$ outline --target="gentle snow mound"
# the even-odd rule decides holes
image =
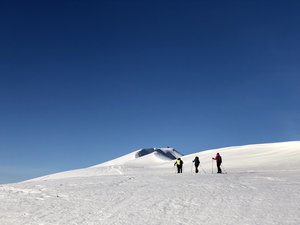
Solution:
[[[154,162],[168,161],[173,160],[179,157],[182,157],[182,154],[181,154],[173,148],[143,148],[123,156],[107,162],[98,165],[92,166],[94,167],[98,167],[109,166],[135,164],[138,160],[140,163],[144,163],[143,162],[148,164]]]
[[[43,180],[60,179],[76,177],[90,177],[94,176],[117,175],[130,174],[142,172],[142,168],[150,168],[152,169],[158,165],[171,162],[175,159],[183,156],[173,148],[143,148],[123,156],[107,162],[83,169],[73,170],[63,172],[37,178],[30,180]]]
[[[211,150],[203,151],[185,156],[183,156],[173,148],[143,148],[126,155],[110,161],[84,169],[74,170],[64,172],[50,175],[33,180],[40,180],[59,179],[75,177],[86,177],[110,175],[130,175],[135,174],[158,173],[166,174],[174,172],[173,167],[174,159],[181,157],[184,162],[184,172],[187,173],[187,171],[191,172],[193,167],[192,161],[197,155],[200,159],[201,171],[209,173],[216,172],[215,160],[214,162],[212,159],[218,151],[223,159],[222,167],[224,172],[225,171],[232,173],[273,170],[300,170],[300,141],[293,142],[289,142],[266,144],[262,144],[230,147]]]

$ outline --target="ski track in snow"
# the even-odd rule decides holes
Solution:
[[[299,212],[300,208],[300,180],[297,172],[267,172],[263,173],[209,174],[173,174],[163,175],[111,176],[88,178],[82,178],[61,180],[32,182],[0,186],[0,218],[4,225],[47,225],[53,224],[68,225],[103,224],[107,225],[114,224],[216,224],[281,224],[300,224]]]
[[[120,164],[120,160],[116,160],[118,164],[110,164],[104,167],[99,166],[75,171],[70,171],[33,180],[14,184],[0,185],[0,225],[128,225],[139,225],[143,224],[152,225],[189,225],[194,224],[221,225],[300,225],[300,169],[294,161],[292,169],[289,165],[280,164],[280,170],[270,169],[275,167],[267,154],[258,153],[259,157],[266,156],[264,163],[266,169],[252,166],[250,172],[233,164],[231,169],[228,162],[228,174],[210,174],[210,162],[202,164],[207,173],[200,168],[200,174],[192,173],[190,162],[194,156],[186,156],[184,159],[186,163],[183,174],[175,174],[172,166],[173,162],[162,163],[155,167],[144,168],[142,158],[130,165]],[[203,153],[200,159],[210,158],[211,152]],[[292,157],[299,159],[299,152],[293,151]],[[154,154],[146,157],[155,161]],[[276,157],[272,157],[277,162]]]

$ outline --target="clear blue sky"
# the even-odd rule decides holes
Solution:
[[[193,1],[166,1],[124,0],[94,1],[62,0],[58,1],[1,1],[0,13],[0,182],[12,182],[60,171],[91,166],[120,156],[142,147],[158,147],[171,146],[186,154],[220,147],[258,143],[300,140],[300,1],[225,1],[221,0]]]

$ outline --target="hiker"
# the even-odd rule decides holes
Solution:
[[[177,168],[177,173],[182,173],[183,164],[183,160],[182,162],[181,158],[177,158],[177,159],[174,164],[174,167],[176,164]]]
[[[198,168],[200,164],[200,161],[198,156],[197,155],[193,161],[195,168],[195,173],[198,173],[199,172]]]
[[[218,152],[215,157],[216,158],[212,158],[212,160],[216,160],[217,168],[218,168],[218,172],[216,173],[222,173],[221,167],[222,159],[222,158]]]

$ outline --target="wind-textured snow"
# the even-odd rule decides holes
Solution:
[[[182,156],[175,150],[170,148],[156,149],[141,149],[120,158],[98,165],[84,169],[55,174],[19,183],[0,186],[0,225],[7,225],[129,225],[139,225],[180,224],[250,225],[254,224],[261,225],[275,224],[282,225],[300,225],[300,142],[286,142],[282,143],[241,146],[205,151],[190,155]],[[223,167],[228,174],[216,174],[215,162],[211,158],[218,152],[223,156]],[[184,162],[184,174],[176,174],[173,164],[176,157],[181,157]],[[200,175],[192,172],[192,161],[197,154],[201,160]]]

